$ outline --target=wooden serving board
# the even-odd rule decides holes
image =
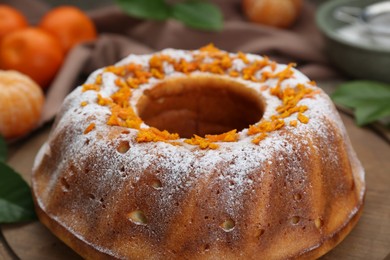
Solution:
[[[351,260],[362,259],[381,260],[390,255],[390,146],[388,142],[367,128],[358,128],[350,117],[342,115],[353,145],[366,171],[366,179],[367,189],[364,212],[357,225],[344,241],[321,259],[327,260],[336,259]],[[38,222],[14,225],[1,225],[2,237],[0,235],[0,259],[6,260],[19,258],[23,260],[64,259],[80,259],[75,253],[55,237],[42,225]],[[39,148],[47,138],[50,128],[44,128],[13,151],[8,163],[16,170],[21,173],[26,180],[30,180],[30,173],[34,158]]]

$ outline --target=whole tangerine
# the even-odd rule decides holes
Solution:
[[[64,57],[63,51],[60,44],[56,38],[43,30],[36,28],[29,27],[7,34],[0,43],[0,69],[7,70],[16,70],[29,76],[43,88],[46,88],[55,76],[63,61]]]
[[[55,36],[60,42],[66,54],[72,47],[73,47],[77,44],[82,42],[94,40],[97,36],[97,32],[95,26],[93,22],[83,11],[76,7],[72,6],[61,6],[51,10],[44,15],[39,23],[39,27]]]
[[[293,25],[299,16],[302,4],[302,0],[242,0],[242,4],[243,12],[251,22],[253,22],[279,28],[287,28]]]
[[[26,19],[22,13],[16,9],[7,5],[0,5],[0,41],[7,34],[14,31],[20,29],[25,28],[29,25]]]
[[[17,71],[4,71],[0,70],[0,134],[7,140],[18,138],[27,134],[37,126],[42,112],[45,98],[42,89],[31,79],[27,76]]]

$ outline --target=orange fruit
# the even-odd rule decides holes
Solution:
[[[42,111],[45,97],[42,90],[35,82],[25,75],[16,71],[4,71],[0,70],[0,135],[7,139],[12,139],[24,136],[34,129],[38,124]]]
[[[18,10],[6,5],[0,5],[0,41],[7,34],[16,30],[27,27],[28,23],[26,19],[22,13],[18,11]]]
[[[250,21],[257,23],[275,27],[283,28],[287,28],[291,26],[296,20],[299,16],[302,4],[302,0],[242,0],[242,5],[244,13]]]
[[[43,30],[30,27],[7,34],[0,43],[0,69],[9,70],[16,70],[29,76],[43,88],[46,88],[54,77],[63,62],[64,57],[62,47],[56,38]]]
[[[44,15],[39,24],[39,27],[45,30],[55,36],[60,42],[66,54],[69,50],[74,46],[79,43],[96,39],[97,35],[95,26],[93,22],[84,12],[77,8],[72,6],[61,6],[51,10]]]

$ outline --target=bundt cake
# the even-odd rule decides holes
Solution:
[[[326,94],[292,65],[282,65],[257,55],[240,53],[229,53],[209,45],[198,50],[190,51],[167,49],[154,54],[129,56],[115,65],[97,70],[67,97],[55,121],[48,140],[36,156],[32,178],[32,188],[37,213],[41,221],[57,236],[82,256],[88,259],[262,259],[317,258],[331,249],[345,237],[356,223],[362,210],[365,190],[364,171],[352,148],[344,127],[334,106]]]

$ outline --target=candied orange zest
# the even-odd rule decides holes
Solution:
[[[125,82],[124,80],[120,78],[116,78],[114,82],[116,86],[118,86],[120,88],[126,88],[127,86],[126,80]]]
[[[228,132],[217,135],[205,135],[205,139],[206,139],[212,142],[235,142],[239,139],[238,138],[237,130],[235,129]]]
[[[290,126],[296,127],[297,125],[297,120],[291,120],[290,122]]]
[[[239,51],[237,54],[237,57],[242,60],[245,64],[249,64],[250,61],[249,61],[247,57],[243,52]]]
[[[200,147],[198,148],[205,149],[209,149],[207,148],[213,149],[217,149],[219,146],[211,141],[205,138],[203,138],[197,135],[195,135],[190,139],[185,139],[184,142],[191,145],[196,145]]]
[[[95,91],[100,91],[100,86],[96,84],[83,84],[82,87],[82,92],[85,92],[90,90]]]
[[[278,98],[282,101],[282,105],[279,106],[275,109],[278,114],[271,116],[271,120],[264,120],[259,123],[255,125],[251,125],[248,130],[248,135],[258,135],[253,139],[253,143],[257,144],[266,137],[265,133],[267,133],[278,130],[284,127],[285,123],[283,119],[288,117],[293,114],[298,113],[297,118],[298,120],[294,120],[290,121],[290,126],[296,127],[298,121],[301,123],[306,124],[309,122],[309,117],[305,116],[303,113],[309,109],[306,105],[297,105],[300,101],[308,96],[316,94],[312,89],[307,87],[303,84],[299,84],[294,88],[286,86],[283,90],[279,83],[275,87],[270,89],[270,93]],[[287,73],[293,65],[291,64],[290,68],[286,67],[282,74]],[[285,76],[282,76],[283,79]]]
[[[97,75],[95,79],[95,84],[97,85],[101,85],[103,81],[102,78],[102,74],[101,73]]]
[[[164,77],[164,76],[163,72],[160,71],[154,68],[152,68],[151,71],[152,76],[159,79],[163,79]]]
[[[142,120],[135,114],[134,110],[130,107],[123,108],[120,105],[114,104],[111,110],[111,115],[107,121],[107,125],[114,126],[120,126],[130,128],[139,129],[141,124],[142,124]]]
[[[229,72],[229,76],[233,77],[237,77],[241,75],[240,74],[238,71],[233,70]]]
[[[101,105],[102,106],[108,106],[112,104],[113,103],[111,99],[103,97],[99,92],[97,95],[97,104]]]
[[[260,80],[257,80],[255,77],[256,73],[260,71],[262,69],[270,64],[268,57],[265,57],[261,60],[257,60],[250,64],[245,67],[242,71],[243,76],[242,76],[244,80],[260,81],[265,81],[266,79],[262,77]],[[263,75],[264,77],[264,73],[263,71]]]
[[[111,65],[113,66],[109,66],[104,69],[104,72],[110,72],[118,76],[124,76],[126,73],[126,68],[123,66],[119,66]]]
[[[234,142],[238,141],[239,135],[238,137],[237,130],[235,129],[228,132],[216,135],[205,135],[205,137],[204,138],[197,135],[195,135],[191,138],[183,141],[185,142],[192,145],[196,145],[200,147],[202,149],[216,149],[220,146],[214,143],[219,142]]]
[[[309,122],[309,118],[300,112],[299,112],[297,117],[300,122],[304,124],[307,124]]]
[[[268,136],[268,134],[264,132],[260,134],[255,137],[252,141],[252,143],[257,144],[258,144]]]
[[[90,123],[92,124],[89,124],[87,128],[84,130],[84,134],[88,134],[90,132],[94,129],[95,129],[95,125],[96,127],[95,123]]]
[[[132,94],[131,89],[128,87],[124,87],[110,96],[113,102],[121,106],[122,107],[129,107],[129,101]]]
[[[321,91],[307,87],[303,84],[298,84],[294,87],[282,86],[282,82],[293,77],[295,64],[290,62],[283,70],[277,71],[277,63],[266,57],[250,61],[245,53],[239,52],[235,56],[217,48],[212,43],[191,54],[193,60],[189,61],[183,58],[177,59],[168,55],[159,53],[151,56],[146,66],[132,62],[124,65],[115,65],[107,67],[102,71],[113,73],[119,77],[114,80],[118,90],[109,97],[104,97],[97,92],[97,104],[109,107],[111,112],[106,125],[138,129],[139,133],[136,138],[137,142],[157,142],[162,141],[174,144],[173,140],[181,139],[178,134],[172,134],[165,130],[161,131],[152,127],[144,129],[140,129],[142,122],[141,118],[136,114],[130,103],[132,91],[141,85],[148,83],[151,78],[158,79],[164,79],[167,66],[171,67],[177,72],[188,74],[195,71],[200,71],[215,74],[236,77],[255,82],[263,82],[260,91],[269,91],[271,95],[275,96],[280,99],[282,104],[276,108],[275,114],[267,120],[263,120],[257,124],[249,126],[248,135],[254,135],[252,142],[258,144],[272,132],[285,127],[284,119],[297,112],[297,120],[290,121],[290,126],[296,127],[298,123],[308,123],[309,118],[304,114],[308,107],[298,103],[304,98],[312,98]],[[236,142],[239,138],[236,129],[219,135],[208,135],[204,137],[196,136],[183,141],[189,144],[197,145],[202,149],[218,149],[217,142]],[[103,81],[101,72],[92,84],[86,84],[82,85],[82,91],[94,90],[98,92]],[[239,72],[233,68],[233,62],[238,59],[246,65]],[[265,82],[270,79],[277,79],[276,87],[269,87]],[[308,82],[307,85],[315,85],[315,82]]]
[[[212,52],[217,53],[221,52],[221,50],[215,47],[216,46],[212,43],[209,44],[199,49],[202,52]]]
[[[168,132],[167,130],[161,131],[156,128],[152,127],[144,129],[140,129],[136,138],[136,141],[140,143],[143,142],[157,142],[161,141],[166,142],[174,140],[178,140],[180,138],[178,134],[174,133],[173,134]]]

